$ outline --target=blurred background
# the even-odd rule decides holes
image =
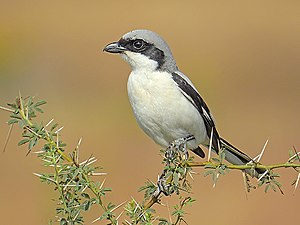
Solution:
[[[131,30],[141,28],[150,29],[162,35],[169,43],[180,69],[191,78],[216,118],[218,129],[222,136],[252,156],[258,155],[266,140],[270,140],[261,162],[268,164],[283,162],[288,159],[288,152],[294,146],[300,151],[299,132],[300,86],[300,2],[292,0],[281,1],[119,1],[1,1],[0,10],[0,106],[15,100],[19,89],[24,96],[32,95],[39,99],[47,100],[48,104],[43,107],[46,113],[38,118],[47,122],[53,118],[63,126],[62,136],[70,151],[74,149],[79,138],[83,137],[81,153],[82,160],[92,154],[99,159],[98,164],[102,165],[108,174],[106,185],[113,188],[113,193],[106,200],[120,203],[133,197],[140,201],[142,196],[136,191],[147,179],[156,180],[162,168],[159,147],[140,130],[132,114],[127,97],[126,84],[130,68],[120,57],[101,52],[104,46]],[[241,173],[234,171],[219,180],[215,189],[210,178],[203,177],[203,169],[195,169],[200,174],[195,176],[193,197],[197,199],[187,216],[188,224],[296,224],[300,195],[300,187],[294,194],[291,182],[298,176],[292,169],[281,170],[283,189],[286,195],[271,192],[265,195],[263,188],[252,192],[246,197]],[[0,206],[1,224],[47,224],[49,219],[55,216],[55,206],[53,188],[41,183],[32,173],[44,171],[39,161],[33,153],[26,157],[26,147],[16,147],[21,133],[16,125],[4,154],[0,151]],[[0,146],[3,146],[8,130],[8,113],[0,110]],[[87,224],[101,214],[96,209],[87,215]],[[163,215],[168,216],[167,207],[155,206]],[[163,204],[172,203],[172,198],[164,197]]]

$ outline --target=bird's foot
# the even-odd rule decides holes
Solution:
[[[161,192],[162,193],[166,196],[168,196],[172,194],[173,192],[170,187],[171,187],[171,185],[167,183],[166,176],[166,172],[167,172],[165,169],[159,178],[157,184],[157,189],[153,195],[155,196],[159,196]]]
[[[159,178],[157,184],[157,189],[154,194],[153,193],[154,198],[158,196],[162,193],[167,196],[171,195],[171,194],[179,188],[174,184],[174,180],[173,173],[177,173],[175,174],[178,175],[178,171],[173,171],[173,168],[185,161],[188,160],[189,156],[187,148],[187,142],[196,138],[192,135],[186,137],[177,139],[171,143],[168,147],[165,152],[165,158],[166,168],[162,173]]]
[[[175,153],[174,151],[181,151],[183,154],[185,159],[188,159],[189,157],[188,151],[186,147],[188,141],[195,139],[196,138],[192,135],[189,135],[189,136],[182,138],[177,139],[170,143],[170,144],[167,149],[166,154],[166,158],[168,158],[169,159],[174,157]]]

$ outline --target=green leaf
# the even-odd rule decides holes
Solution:
[[[29,141],[28,149],[30,150],[37,144],[37,140],[38,140],[36,137],[34,138],[33,139]]]
[[[30,107],[33,103],[33,98],[34,97],[30,96],[27,102],[27,106]]]
[[[273,184],[270,185],[273,191],[276,192],[276,189],[275,185],[271,185]]]
[[[219,152],[219,156],[222,163],[223,162],[225,158],[225,150],[224,152],[223,150]]]
[[[8,122],[9,125],[16,123],[20,122],[19,121],[18,119],[10,119]]]
[[[179,177],[178,173],[174,173],[173,176],[173,180],[175,185],[177,186],[179,183]]]
[[[86,201],[84,204],[84,210],[87,211],[89,210],[91,205],[91,201]]]
[[[44,113],[45,112],[41,109],[36,107],[36,108],[34,109],[40,113]]]
[[[68,223],[66,219],[64,218],[63,217],[60,221],[60,225],[67,225]]]
[[[85,198],[90,199],[90,198],[89,194],[85,193],[80,194]]]
[[[18,110],[18,108],[16,104],[12,103],[10,103],[6,104],[12,108],[12,109],[17,110]]]
[[[20,121],[21,117],[17,114],[14,113],[9,116],[12,118],[19,119]]]
[[[205,177],[214,173],[214,170],[209,170],[205,172],[204,175]]]
[[[295,153],[291,148],[288,153],[289,154],[289,158],[290,157],[294,156]]]
[[[110,188],[102,188],[103,193],[104,192],[109,192],[113,190]]]
[[[266,185],[265,189],[265,193],[267,193],[270,187],[270,184],[269,184],[267,185]]]
[[[18,146],[20,146],[30,141],[29,139],[24,139],[18,142]]]
[[[47,102],[43,100],[40,101],[34,104],[34,106],[35,108],[42,105],[46,104]]]
[[[221,160],[218,158],[212,158],[211,160],[216,163],[221,163]]]
[[[58,125],[58,123],[54,123],[56,124],[53,124],[50,130],[53,131]]]

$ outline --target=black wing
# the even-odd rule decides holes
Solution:
[[[219,152],[220,140],[220,138],[215,126],[215,124],[210,114],[210,111],[208,107],[202,98],[199,94],[190,83],[186,81],[183,77],[178,74],[174,72],[172,74],[173,81],[174,80],[180,89],[183,94],[194,106],[198,111],[202,117],[204,121],[208,137],[210,140],[211,134],[213,131],[212,141],[212,145],[214,149],[215,149],[217,153]]]

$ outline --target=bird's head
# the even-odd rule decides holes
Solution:
[[[109,44],[102,50],[111,53],[119,53],[125,61],[127,61],[131,66],[133,71],[134,70],[144,69],[153,71],[158,70],[164,71],[173,72],[177,70],[176,62],[168,45],[159,35],[154,32],[147,30],[134,30],[122,36],[122,38],[118,41]]]

